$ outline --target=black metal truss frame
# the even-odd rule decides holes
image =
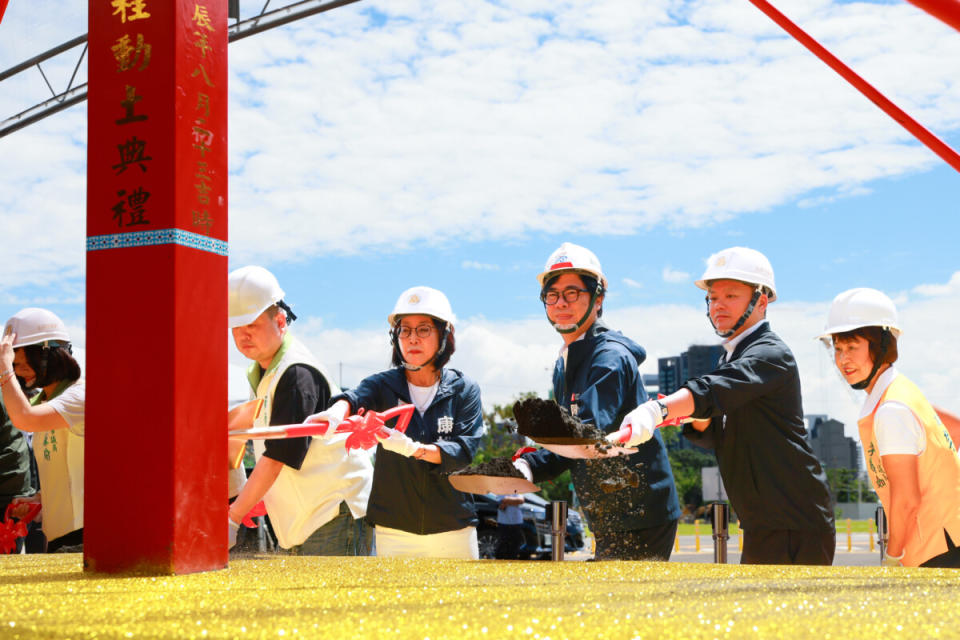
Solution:
[[[87,82],[73,86],[78,72],[86,56],[88,35],[83,34],[0,73],[0,83],[24,71],[34,68],[39,72],[51,93],[51,97],[43,100],[19,113],[0,121],[0,138],[32,124],[87,99]],[[268,10],[272,0],[267,0],[258,14],[244,19],[239,14],[239,3],[231,3],[231,19],[235,20],[228,28],[228,40],[232,42],[314,15],[360,1],[358,0],[300,0],[288,3],[281,7]],[[58,56],[75,55],[75,50],[83,45],[66,88],[59,92],[52,86],[40,64]]]

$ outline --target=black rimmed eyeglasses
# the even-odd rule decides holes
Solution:
[[[577,301],[581,294],[589,294],[591,291],[581,288],[569,287],[559,291],[553,289],[542,292],[540,298],[543,303],[551,306],[557,304],[562,294],[562,296],[565,302],[569,303],[573,303]]]
[[[424,324],[413,328],[406,326],[399,327],[398,332],[398,336],[402,339],[407,339],[411,337],[411,335],[415,333],[418,338],[425,339],[432,335],[435,329],[433,326]]]

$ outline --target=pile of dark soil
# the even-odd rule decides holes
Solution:
[[[451,475],[475,475],[523,478],[523,474],[514,466],[510,458],[494,458],[489,461],[462,469],[452,473]]]
[[[587,443],[600,443],[605,442],[603,433],[593,425],[583,423],[553,401],[533,397],[517,401],[514,405],[513,410],[520,434],[536,441],[542,441],[549,438]]]

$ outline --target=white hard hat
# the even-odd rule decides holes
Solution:
[[[392,328],[399,316],[408,315],[428,315],[453,325],[456,319],[449,301],[445,295],[439,290],[424,286],[415,286],[404,291],[398,299],[392,312],[388,316],[388,322]]]
[[[16,338],[12,346],[16,348],[39,344],[46,346],[63,346],[70,342],[70,338],[61,319],[49,310],[38,308],[25,308],[20,311],[10,318],[6,324],[3,335],[16,334]]]
[[[834,334],[842,333],[863,327],[873,326],[889,329],[895,337],[899,337],[901,330],[899,326],[897,310],[892,300],[879,290],[868,288],[855,288],[843,292],[836,296],[830,308],[826,325],[820,339],[827,340]]]
[[[553,275],[563,271],[571,271],[591,275],[601,282],[603,288],[607,290],[607,281],[603,273],[601,265],[596,255],[584,247],[565,241],[561,246],[552,253],[547,260],[543,272],[538,275],[538,280],[542,289],[547,280]]]
[[[285,294],[275,276],[268,270],[259,266],[252,265],[239,268],[230,273],[228,277],[228,320],[230,328],[240,327],[252,323],[266,309],[282,300]]]
[[[707,262],[707,267],[701,278],[695,282],[696,286],[704,290],[709,290],[709,282],[716,280],[728,279],[765,287],[769,302],[775,301],[777,297],[774,280],[774,273],[770,262],[761,252],[745,247],[731,247],[711,255]]]

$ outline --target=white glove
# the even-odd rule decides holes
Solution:
[[[228,516],[228,549],[232,549],[236,545],[237,541],[237,537],[240,526],[240,524],[235,522]]]
[[[344,420],[349,409],[349,404],[345,401],[339,401],[328,409],[322,412],[308,416],[303,423],[328,422],[328,430],[320,437],[325,440],[331,438],[335,433],[337,428]]]
[[[615,434],[608,434],[607,440],[622,446],[633,447],[646,442],[652,438],[656,428],[662,421],[660,405],[655,401],[650,400],[642,404],[628,414],[621,424],[621,429],[630,425],[632,430],[628,440],[624,443],[614,442],[612,438]]]
[[[376,437],[385,449],[406,457],[414,455],[423,445],[413,440],[404,433],[392,428],[385,427],[383,428],[390,434],[385,438],[380,431],[377,433]]]
[[[524,478],[528,481],[532,483],[533,479],[532,469],[528,461],[527,461],[521,457],[513,461],[513,466],[519,471],[523,474]]]
[[[888,554],[884,554],[882,561],[882,566],[893,567],[902,567],[901,561],[906,553],[902,552],[899,556],[892,556]]]

